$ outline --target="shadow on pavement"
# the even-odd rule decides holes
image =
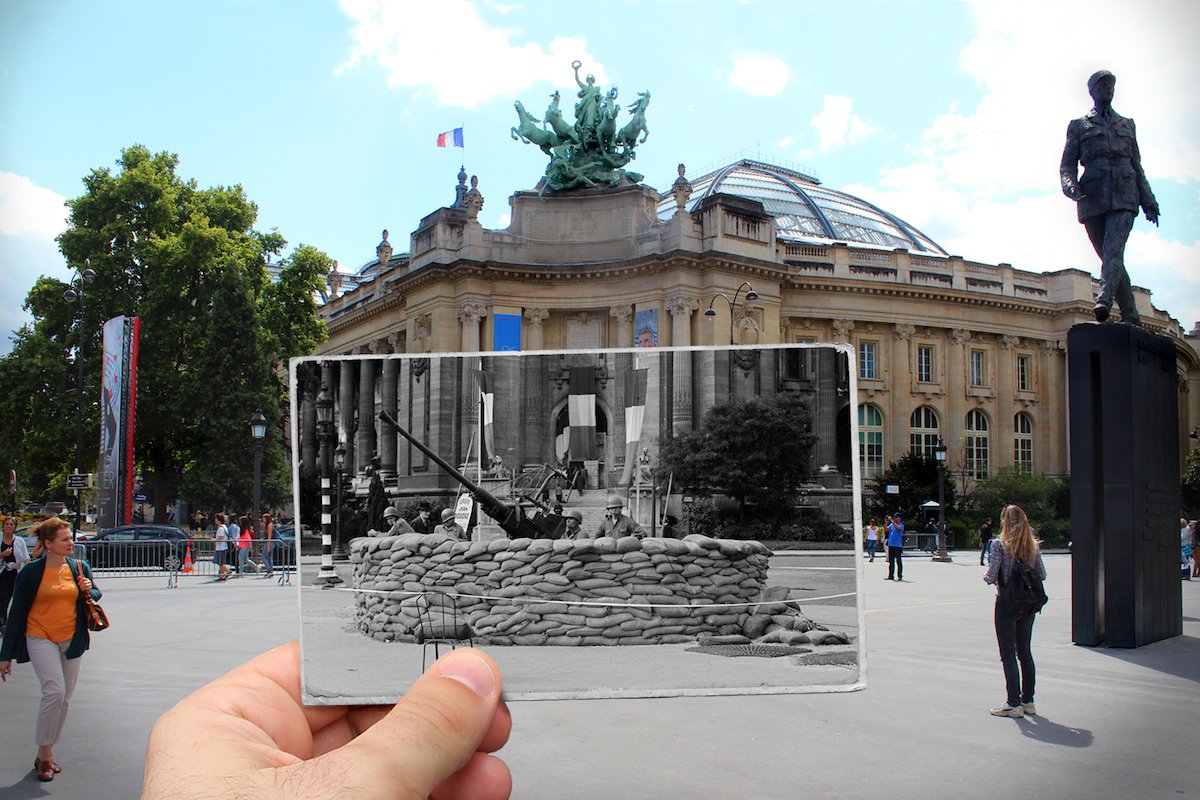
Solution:
[[[1114,648],[1096,647],[1087,649],[1122,661],[1195,682],[1200,684],[1200,638],[1186,635],[1182,635],[1136,648]]]
[[[1070,747],[1085,748],[1091,746],[1094,740],[1094,736],[1090,730],[1070,727],[1053,722],[1041,715],[1020,717],[1017,721],[1023,735],[1029,738],[1045,743]]]
[[[0,788],[0,796],[8,800],[37,800],[51,796],[47,786],[38,780],[34,771],[30,770],[24,778],[7,787]]]

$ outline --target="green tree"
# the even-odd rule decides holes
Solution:
[[[75,309],[61,299],[62,283],[41,279],[27,300],[35,322],[20,333],[12,353],[0,363],[0,375],[18,379],[0,409],[6,412],[6,429],[0,436],[0,455],[19,464],[18,474],[49,481],[73,467],[73,433],[64,432],[73,422],[73,396],[64,397],[72,372],[68,357],[81,330],[85,335],[86,440],[85,469],[94,469],[97,456],[101,321],[120,314],[141,317],[135,457],[160,519],[188,474],[188,486],[216,505],[242,502],[244,484],[253,481],[248,417],[260,406],[271,424],[264,461],[264,498],[273,503],[287,496],[290,479],[281,443],[287,357],[307,354],[324,336],[324,328],[315,318],[312,291],[331,260],[312,247],[303,247],[283,262],[281,280],[271,284],[264,266],[287,245],[277,232],[260,233],[253,228],[258,211],[239,186],[204,189],[176,174],[179,157],[135,145],[122,151],[115,170],[95,169],[84,178],[85,193],[69,202],[70,226],[57,240],[69,264],[80,267],[87,258],[98,276],[87,291],[84,323],[74,324]],[[14,440],[35,428],[44,432],[51,442]],[[222,319],[222,307],[234,303],[240,320]],[[213,450],[235,450],[235,459],[217,462]],[[233,493],[218,504],[215,487],[224,487]],[[212,396],[220,390],[234,396],[228,403]],[[38,375],[47,386],[39,392]]]
[[[1190,519],[1196,519],[1200,514],[1200,447],[1192,449],[1188,455],[1186,467],[1181,477],[1181,497],[1184,516]]]
[[[740,515],[744,518],[747,504],[790,514],[801,483],[810,476],[809,456],[815,437],[811,432],[811,414],[801,398],[792,392],[775,396],[735,401],[710,409],[697,430],[676,436],[663,446],[658,474],[662,477],[672,473],[674,482],[701,495],[724,494],[738,502]]]
[[[1026,513],[1044,544],[1064,545],[1069,533],[1069,485],[1065,481],[1026,471],[1016,466],[1006,466],[990,477],[977,483],[964,506],[968,519],[973,519],[976,526],[990,516],[998,533],[1000,513],[1004,506],[1012,504],[1020,506]]]
[[[869,484],[868,491],[864,493],[864,519],[874,517],[881,520],[885,515],[900,511],[904,518],[911,521],[921,518],[921,505],[930,500],[937,501],[939,493],[938,465],[935,459],[909,452],[891,463],[882,475]],[[947,475],[944,482],[944,500],[948,511],[956,506],[956,493],[953,483]],[[899,486],[899,494],[887,494],[888,485]]]

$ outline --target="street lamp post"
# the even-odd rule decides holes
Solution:
[[[258,538],[257,534],[260,521],[261,497],[261,469],[267,421],[260,408],[250,420],[254,454],[254,479],[253,502],[251,524],[253,531],[253,538]]]
[[[322,559],[319,573],[314,583],[326,589],[343,582],[333,567],[332,542],[332,523],[330,489],[330,467],[329,444],[333,434],[333,416],[334,404],[327,386],[323,383],[316,399],[317,431],[320,453]]]
[[[344,442],[340,442],[334,451],[334,460],[336,487],[336,498],[333,557],[335,561],[346,561],[349,557],[342,539],[341,527],[342,503],[342,487],[344,476],[346,449]]]
[[[76,433],[75,474],[82,474],[83,417],[84,344],[85,340],[84,323],[84,289],[94,281],[96,274],[90,267],[90,259],[85,259],[84,266],[63,295],[66,302],[79,302],[79,340],[75,356],[77,364],[77,400]],[[75,489],[74,536],[79,534],[83,490]]]
[[[947,452],[947,448],[940,436],[934,448],[934,453],[938,471],[938,491],[939,517],[937,537],[938,550],[932,561],[951,562],[951,558],[948,554],[946,547],[945,524],[945,468]]]
[[[738,287],[732,300],[723,292],[719,292],[712,297],[708,308],[703,314],[710,319],[715,318],[716,313],[712,305],[718,297],[723,298],[729,306],[730,320],[730,325],[729,344],[734,345],[734,318],[737,305],[738,296],[740,295],[742,288],[749,288],[744,298],[747,302],[757,300],[759,296],[749,282],[743,281]]]

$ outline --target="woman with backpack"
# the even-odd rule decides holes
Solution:
[[[1012,589],[1019,586],[1023,577],[1036,578],[1036,590],[1041,593],[1041,582],[1045,580],[1046,572],[1040,553],[1040,543],[1035,537],[1025,512],[1017,505],[1008,505],[1002,511],[1000,536],[992,540],[988,568],[984,578],[985,583],[997,585],[997,595],[994,613],[995,628],[1007,691],[1006,703],[990,710],[991,715],[1018,718],[1027,714],[1034,715],[1035,667],[1031,650],[1031,636],[1036,611],[1029,608],[1010,609]]]

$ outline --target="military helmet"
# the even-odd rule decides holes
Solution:
[[[455,516],[455,510],[447,508],[442,511],[441,516],[441,521],[444,523],[448,521],[453,520]]]
[[[605,500],[605,508],[611,508],[615,507],[620,508],[624,505],[619,496],[613,494],[607,496]]]
[[[564,517],[574,519],[582,524],[583,518],[582,513],[577,509],[571,509],[565,513]]]
[[[384,510],[383,514],[385,519],[392,518],[396,518],[400,516],[399,512],[394,506],[388,505]]]
[[[1091,93],[1097,83],[1106,78],[1113,80],[1115,83],[1115,75],[1111,72],[1107,70],[1099,70],[1090,76],[1087,83],[1089,93]]]

